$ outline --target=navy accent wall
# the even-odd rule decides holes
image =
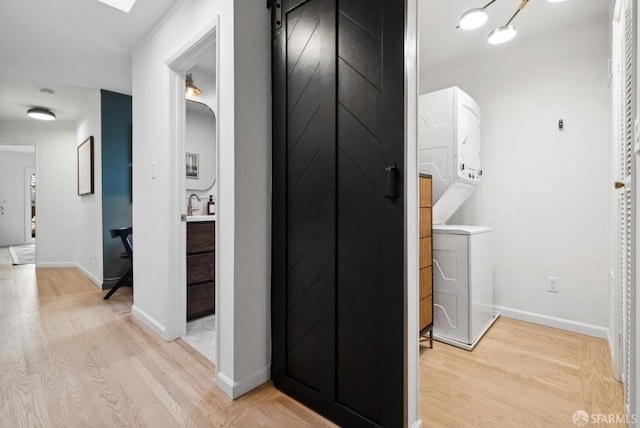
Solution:
[[[111,238],[110,229],[128,226],[132,225],[132,203],[131,194],[132,164],[131,151],[132,129],[132,97],[127,95],[101,90],[102,158],[102,208],[103,258],[103,288],[110,288],[118,281],[108,279],[120,277],[126,272],[129,261],[120,257],[125,251],[120,238]]]

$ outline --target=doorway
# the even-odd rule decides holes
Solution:
[[[219,252],[215,251],[219,225],[215,215],[207,216],[209,197],[217,204],[218,169],[218,78],[219,50],[217,32],[217,21],[198,39],[184,48],[168,61],[171,75],[171,133],[174,144],[172,148],[172,158],[177,163],[173,166],[176,204],[179,212],[176,218],[183,217],[177,229],[176,250],[178,280],[172,294],[174,301],[179,303],[172,308],[173,326],[176,330],[175,337],[188,337],[187,317],[211,316],[217,312],[219,283],[217,267]],[[218,361],[219,348],[215,317],[194,322],[190,343],[212,362]],[[194,250],[188,241],[194,229],[203,230],[196,235],[210,243]],[[205,124],[196,130],[198,143],[187,143],[186,138],[192,132],[186,128],[191,121]],[[187,92],[187,83],[197,87],[199,93]],[[198,307],[194,309],[194,302]]]
[[[186,239],[187,251],[187,330],[182,339],[215,364],[216,323],[215,306],[215,271],[214,267],[216,248],[215,232],[217,195],[216,188],[217,175],[216,164],[217,131],[215,115],[211,107],[195,95],[186,100],[185,135],[187,189],[185,193],[187,208],[187,235]],[[196,89],[202,95],[208,92],[212,98],[210,88],[215,81],[215,52],[207,52],[208,57],[189,71],[188,75],[203,89]],[[202,65],[212,64],[207,69],[203,69]],[[208,82],[208,87],[202,86]]]
[[[487,39],[491,30],[504,25],[515,10],[508,3],[495,2],[486,9],[490,19],[483,28],[467,31],[455,27],[467,8],[460,2],[437,3],[432,1],[420,2],[421,40],[420,95],[456,86],[477,100],[482,112],[482,179],[475,191],[448,223],[454,225],[486,225],[494,230],[494,291],[496,308],[505,317],[606,339],[609,328],[609,278],[611,241],[608,203],[611,199],[610,158],[610,118],[609,83],[605,65],[609,59],[608,1],[580,2],[531,2],[513,22],[518,32],[515,39],[502,45],[490,45]],[[590,170],[588,176],[574,175],[576,170]],[[595,231],[581,237],[577,230]],[[423,349],[421,358],[427,358],[431,350]]]
[[[36,236],[36,187],[37,183],[36,178],[36,170],[32,167],[27,167],[25,170],[25,177],[24,181],[25,193],[25,242],[35,242]]]
[[[33,244],[35,237],[35,222],[31,221],[35,214],[35,190],[36,146],[29,144],[2,144],[0,148],[0,245],[10,245]]]

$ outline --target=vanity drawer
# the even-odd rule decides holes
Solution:
[[[187,255],[187,285],[196,284],[214,280],[214,266],[213,253],[206,253],[204,254]]]
[[[213,281],[187,287],[187,320],[198,318],[215,313],[215,289]]]
[[[433,308],[432,299],[431,295],[420,300],[419,309],[419,330],[423,330],[426,327],[433,322],[433,316],[432,312]]]
[[[432,236],[432,208],[420,208],[420,238],[425,237]]]
[[[420,177],[419,194],[420,194],[419,207],[432,207],[432,193],[431,178],[424,177]]]
[[[432,265],[433,260],[432,259],[432,237],[426,237],[424,238],[420,238],[419,247],[419,268],[421,269]]]
[[[430,295],[432,295],[432,266],[425,267],[427,268],[420,269],[419,278],[419,283],[420,287],[419,298],[421,299]]]
[[[215,222],[211,221],[212,222],[191,222],[187,223],[187,254],[210,252],[214,251],[215,245],[214,235],[215,231]]]

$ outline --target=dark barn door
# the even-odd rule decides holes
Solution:
[[[276,387],[344,426],[398,427],[404,425],[404,282],[403,278],[404,206],[403,195],[404,149],[404,0],[283,0],[273,4],[273,151],[272,374]]]

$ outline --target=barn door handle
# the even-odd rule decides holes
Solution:
[[[392,162],[384,169],[387,173],[387,186],[386,193],[385,197],[391,199],[397,198],[396,197],[395,187],[396,188],[395,182],[395,178],[397,167],[396,163]]]

